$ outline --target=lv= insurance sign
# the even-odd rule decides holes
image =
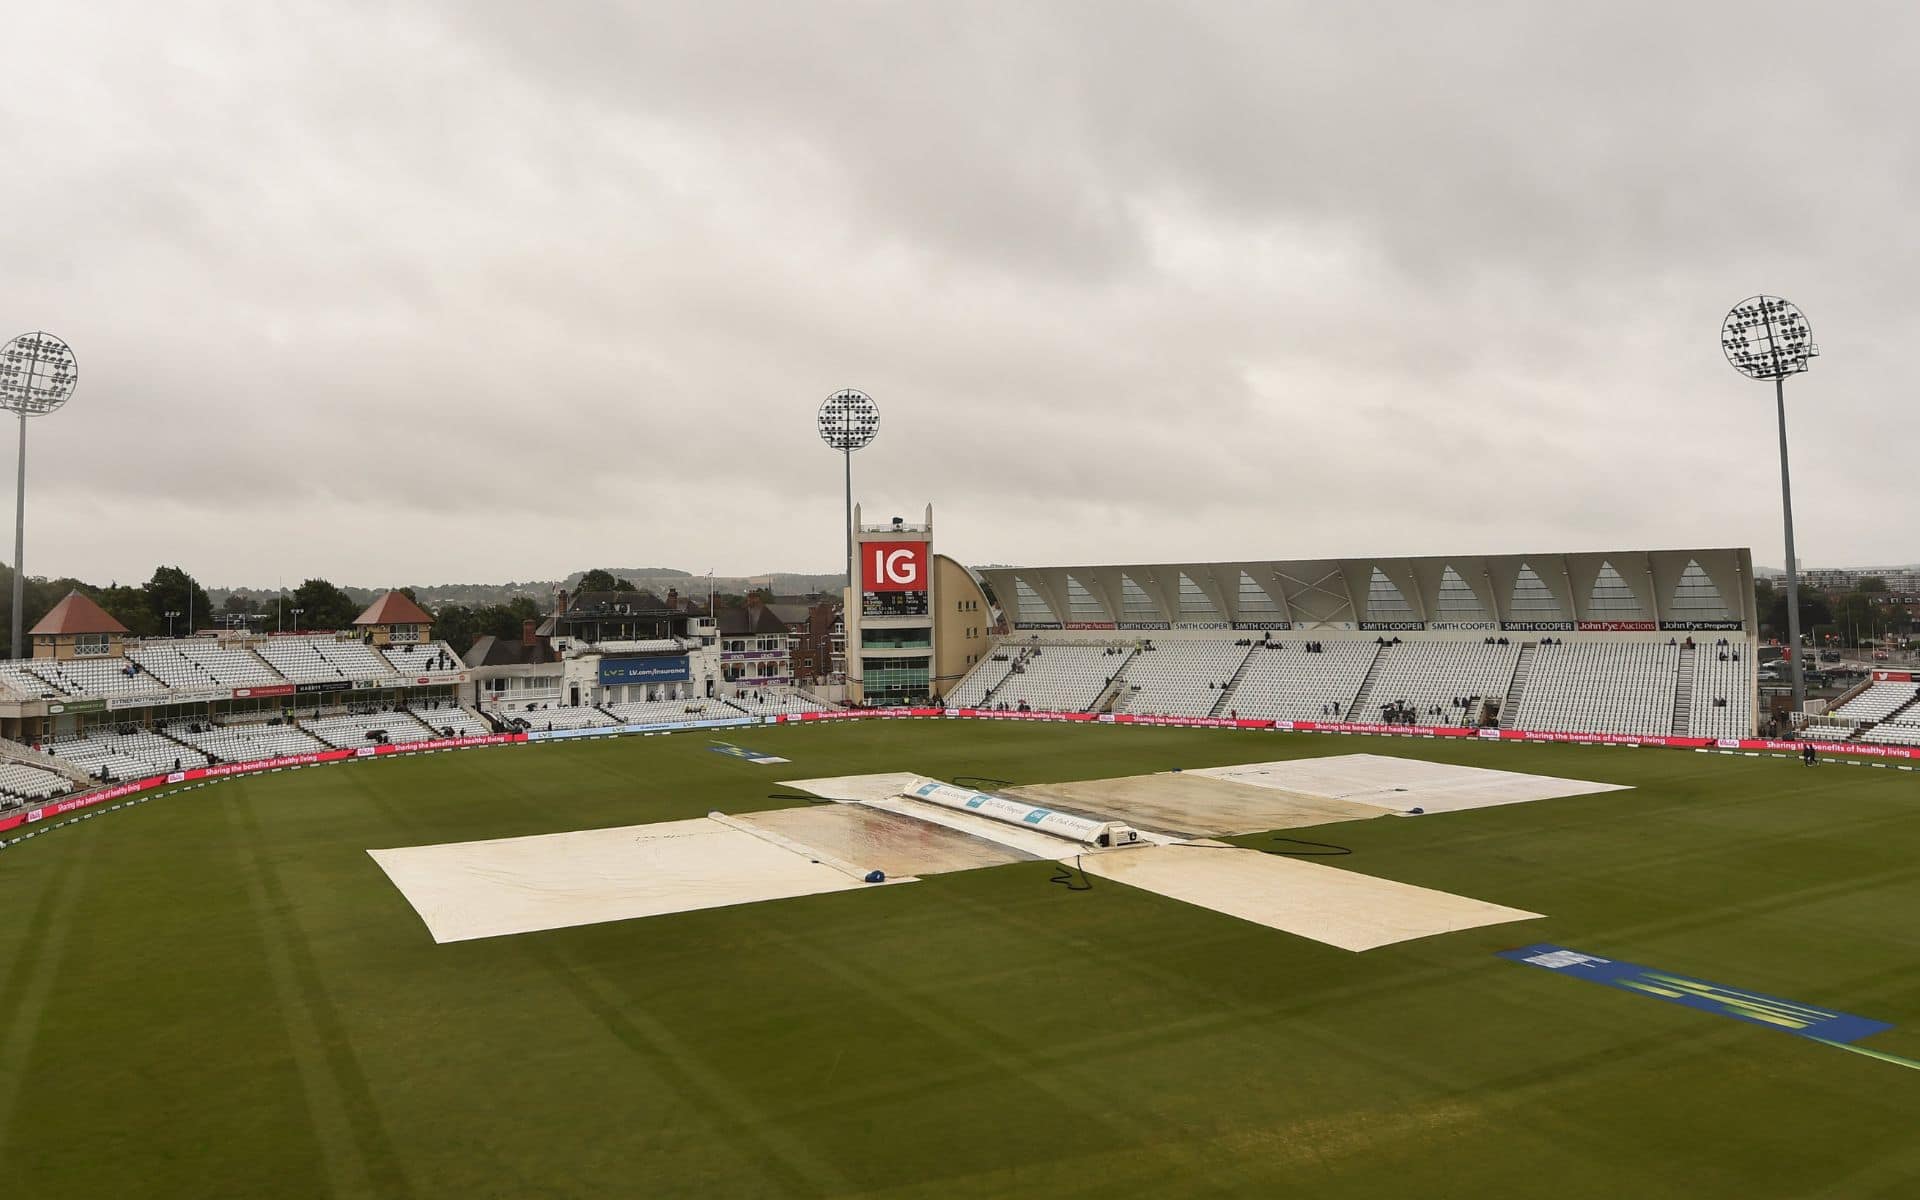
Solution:
[[[928,544],[924,542],[868,542],[862,544],[862,587],[865,592],[924,592],[928,590]]]

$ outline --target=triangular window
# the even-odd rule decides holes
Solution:
[[[1372,569],[1366,607],[1366,619],[1371,622],[1404,622],[1414,620],[1416,615],[1400,590],[1380,567]]]
[[[1437,612],[1440,620],[1451,622],[1482,621],[1490,619],[1480,599],[1451,565],[1444,569],[1437,596]]]
[[[1529,564],[1523,562],[1517,575],[1509,607],[1514,619],[1528,622],[1549,621],[1561,621],[1566,619],[1559,603],[1551,591]]]
[[[1616,569],[1608,562],[1603,561],[1590,596],[1589,610],[1596,618],[1606,620],[1646,620],[1647,615],[1640,600]]]

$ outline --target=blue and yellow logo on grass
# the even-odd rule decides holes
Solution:
[[[1646,996],[1794,1034],[1901,1065],[1920,1068],[1920,1063],[1887,1053],[1848,1044],[1895,1028],[1889,1023],[1573,950],[1562,946],[1544,943],[1498,953],[1499,957]]]

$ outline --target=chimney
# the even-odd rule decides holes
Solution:
[[[569,597],[568,592],[564,589],[558,589],[556,597],[556,615],[563,614],[568,610]]]
[[[523,622],[521,638],[523,646],[530,647],[536,645],[535,622],[526,618]]]
[[[676,587],[670,587],[667,594],[666,600],[667,608],[672,611],[678,611],[679,607],[679,595]]]

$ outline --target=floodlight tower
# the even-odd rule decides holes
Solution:
[[[857,389],[845,388],[830,395],[821,405],[816,416],[819,435],[829,446],[842,452],[845,460],[846,494],[845,526],[846,530],[846,563],[850,583],[854,577],[854,534],[852,526],[851,473],[851,453],[872,443],[877,433],[878,409],[873,397]]]
[[[1800,631],[1797,577],[1784,397],[1784,378],[1807,370],[1819,347],[1812,341],[1809,323],[1794,305],[1779,297],[1760,294],[1736,304],[1723,321],[1722,342],[1726,358],[1737,371],[1751,379],[1775,382],[1785,540],[1788,624],[1793,712],[1802,712],[1805,699],[1805,679]]]
[[[77,381],[77,361],[69,346],[56,336],[40,331],[17,336],[0,349],[0,410],[13,411],[19,416],[16,524],[11,629],[11,653],[14,658],[24,657],[23,627],[25,574],[23,564],[27,417],[55,412],[67,402]]]

